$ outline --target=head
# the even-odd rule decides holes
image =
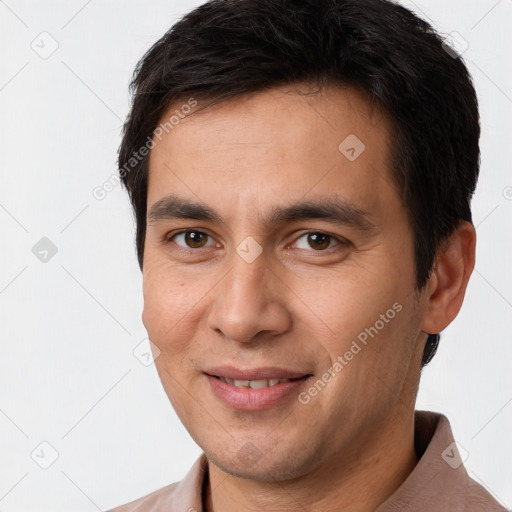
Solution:
[[[163,385],[180,418],[201,447],[225,469],[250,439],[252,447],[271,448],[274,460],[261,461],[261,474],[290,475],[326,457],[329,444],[339,450],[370,434],[370,426],[404,402],[414,402],[420,370],[434,356],[440,333],[458,313],[474,262],[474,235],[470,207],[479,169],[479,125],[476,95],[464,63],[443,48],[443,41],[430,26],[403,7],[384,0],[225,0],[207,2],[184,17],[147,52],[137,67],[132,85],[134,95],[119,154],[120,175],[129,193],[137,224],[137,252],[144,279],[144,323],[160,354],[155,362]],[[217,365],[238,365],[245,367],[286,366],[312,376],[298,398],[254,414],[228,409],[213,398],[206,370]],[[311,448],[287,466],[279,458],[314,428],[310,418],[320,418],[322,433]],[[319,379],[325,383],[308,392]],[[339,430],[340,422],[352,425]]]

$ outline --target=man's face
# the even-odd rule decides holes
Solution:
[[[230,101],[186,117],[152,149],[149,164],[148,222],[144,256],[144,324],[159,353],[155,364],[166,392],[183,424],[211,461],[224,471],[260,481],[299,477],[318,467],[349,461],[381,440],[377,433],[411,415],[419,373],[419,364],[426,335],[420,331],[425,297],[415,293],[413,236],[405,209],[388,168],[389,124],[356,90],[328,86],[318,95],[302,96],[292,89],[280,88]],[[242,389],[218,378],[231,371],[245,376],[249,370],[256,370],[256,377],[305,376],[291,382],[258,382]],[[177,200],[197,203],[200,208],[176,208]],[[329,206],[337,202],[341,207],[331,219]],[[309,209],[287,210],[298,203],[309,203]],[[166,121],[180,105],[174,105],[161,120]],[[201,209],[216,215],[209,219]],[[274,368],[265,373],[257,372],[263,368]]]

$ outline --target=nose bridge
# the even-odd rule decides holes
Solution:
[[[223,299],[225,306],[229,308],[232,317],[240,316],[241,321],[243,318],[248,319],[259,311],[265,308],[265,304],[268,300],[267,295],[268,291],[266,281],[268,278],[268,270],[264,256],[261,254],[253,260],[247,260],[237,252],[233,255],[231,269],[227,277],[223,293]]]
[[[264,291],[263,287],[268,271],[263,245],[265,241],[258,237],[259,241],[250,234],[261,228],[258,224],[258,220],[254,213],[256,209],[252,202],[240,196],[238,200],[240,218],[245,219],[236,223],[232,230],[233,242],[239,240],[234,244],[230,259],[231,270],[228,276],[228,291],[233,292],[229,300],[237,302],[248,296],[252,295],[253,299],[252,303],[253,307],[261,307],[257,303]]]
[[[222,333],[227,338],[241,342],[251,341],[259,332],[264,331],[277,333],[288,325],[287,314],[282,305],[277,300],[271,288],[271,280],[272,274],[269,270],[263,252],[253,259],[244,257],[255,249],[249,245],[249,252],[233,252],[228,273],[217,290],[210,313],[208,322],[210,328]],[[241,249],[247,249],[242,243]]]

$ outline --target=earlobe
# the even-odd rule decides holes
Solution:
[[[473,224],[462,220],[453,233],[439,248],[432,274],[427,285],[427,292],[422,324],[422,331],[431,334],[439,333],[451,323],[460,311],[469,279],[474,268],[475,261],[476,232]]]

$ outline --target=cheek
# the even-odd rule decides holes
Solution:
[[[197,281],[190,283],[186,281],[174,270],[162,267],[158,268],[145,268],[143,285],[144,305],[142,319],[150,338],[163,352],[171,348],[177,352],[184,345],[197,325],[197,315],[201,306],[198,302],[198,297],[202,297],[204,293]]]
[[[375,315],[360,332],[356,340],[362,351],[355,357],[361,364],[354,364],[354,370],[362,375],[371,376],[371,379],[366,381],[368,386],[368,393],[378,400],[385,399],[392,400],[400,395],[412,361],[417,344],[419,332],[419,317],[411,298],[406,296],[389,304],[385,304],[381,310],[377,310]]]
[[[366,278],[366,274],[358,269],[353,268],[351,273],[344,270],[338,275],[331,275],[329,279],[304,282],[300,279],[290,287],[298,292],[297,294],[305,307],[304,311],[307,315],[302,319],[309,318],[310,330],[317,335],[318,339],[330,353],[338,355],[348,349],[352,341],[358,339],[363,342],[367,339],[372,339],[372,335],[388,332],[392,323],[396,323],[396,318],[401,314],[395,310],[400,309],[400,305],[392,306],[399,300],[400,295],[396,288],[384,278],[379,279],[374,282]]]
[[[358,384],[370,394],[379,392],[379,378],[374,383],[374,389],[370,391],[367,377],[372,372],[382,377],[389,387],[398,392],[414,348],[419,328],[419,318],[407,286],[402,286],[395,281],[387,281],[384,277],[371,282],[360,280],[338,280],[339,286],[329,286],[326,290],[327,300],[320,301],[319,297],[311,303],[322,306],[316,310],[324,325],[328,326],[328,336],[316,337],[328,354],[331,366],[338,360],[339,356],[343,357],[342,364],[345,378],[354,379],[356,389]],[[318,329],[311,327],[312,331],[321,334]]]

